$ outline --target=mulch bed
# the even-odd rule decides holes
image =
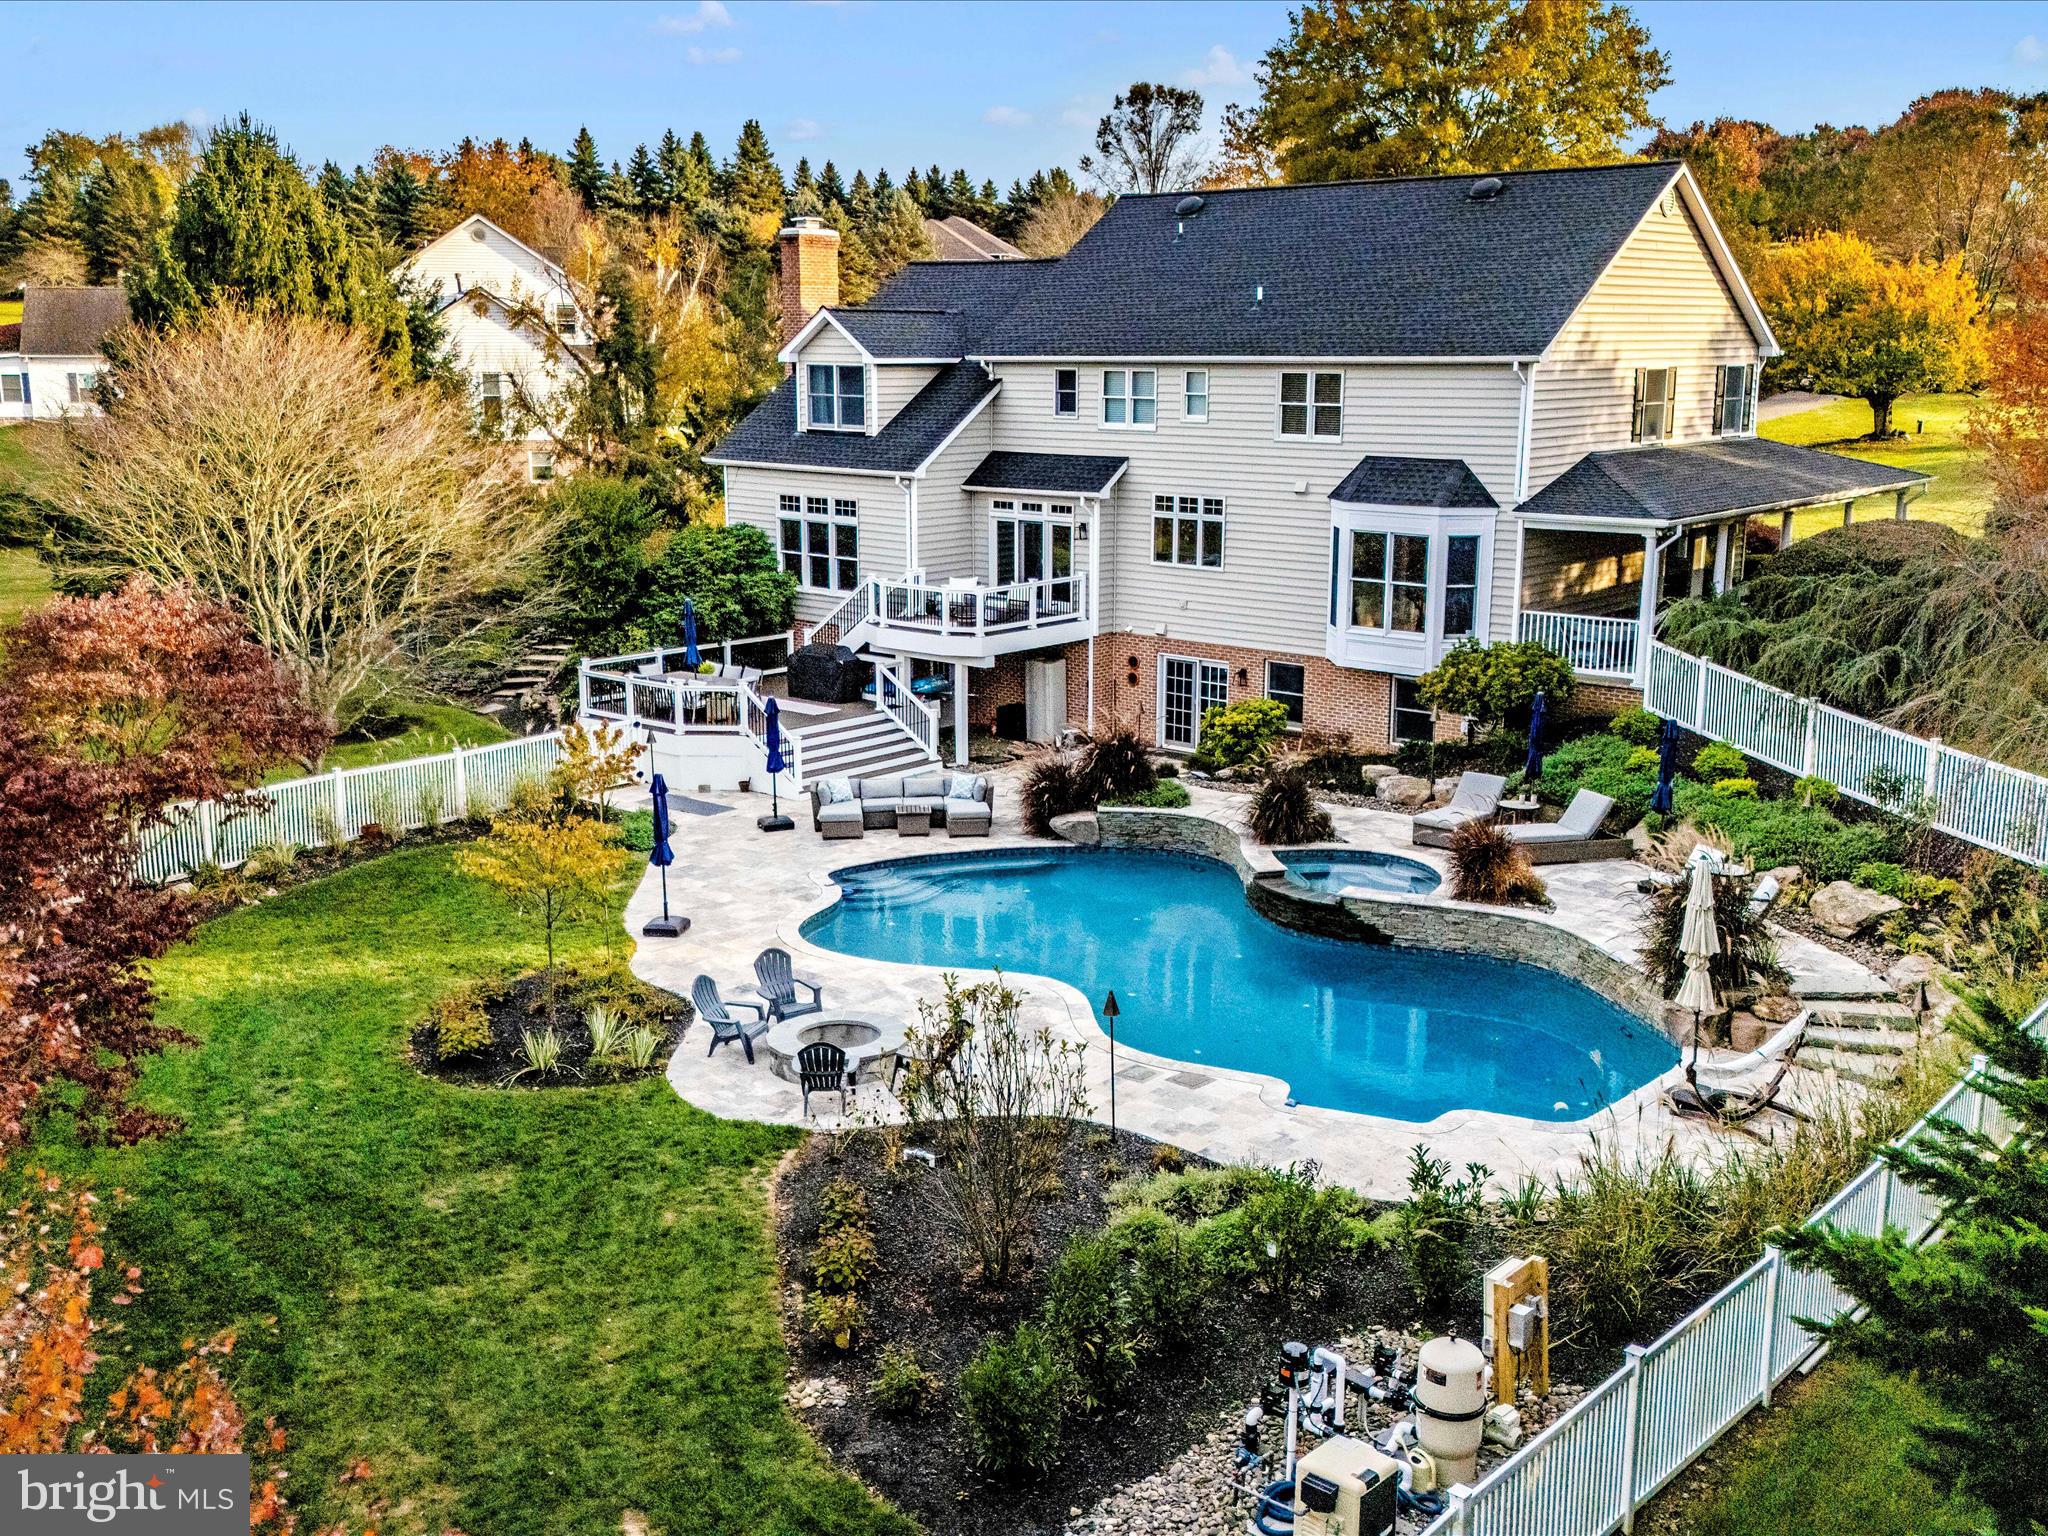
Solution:
[[[538,1087],[618,1081],[663,1074],[694,1013],[688,1002],[635,980],[621,970],[590,976],[564,971],[557,976],[552,1014],[548,1009],[549,989],[544,972],[528,973],[504,986],[485,990],[484,1005],[491,1032],[487,1047],[444,1060],[440,1057],[431,1021],[416,1024],[409,1039],[412,1062],[421,1071],[446,1081],[479,1085]],[[629,1023],[643,1023],[657,1030],[663,1041],[649,1067],[637,1070],[620,1061],[591,1064],[591,1036],[585,1014],[591,1001],[601,999],[628,1013]],[[522,1034],[551,1024],[564,1039],[560,1067],[544,1076],[527,1070]]]
[[[1061,1173],[1062,1196],[1039,1207],[1031,1223],[1032,1270],[1005,1293],[992,1295],[963,1274],[971,1262],[953,1237],[936,1170],[911,1161],[884,1168],[876,1134],[814,1137],[793,1155],[777,1179],[776,1211],[785,1324],[793,1358],[792,1405],[835,1459],[939,1536],[1023,1536],[1054,1531],[1116,1487],[1161,1469],[1215,1428],[1217,1413],[1257,1396],[1285,1339],[1328,1341],[1376,1322],[1406,1325],[1415,1309],[1404,1265],[1388,1251],[1373,1255],[1330,1284],[1321,1299],[1292,1306],[1255,1294],[1218,1298],[1194,1348],[1147,1363],[1139,1388],[1124,1406],[1070,1424],[1061,1463],[1053,1475],[1021,1485],[994,1485],[973,1469],[960,1426],[954,1382],[983,1342],[1038,1311],[1047,1270],[1070,1236],[1103,1225],[1110,1182],[1152,1173],[1155,1142],[1090,1126],[1072,1138]],[[862,1293],[868,1327],[851,1356],[809,1336],[803,1320],[802,1295],[823,1186],[844,1177],[866,1190],[879,1264]],[[890,1417],[871,1406],[868,1389],[881,1347],[907,1343],[946,1386],[938,1407],[916,1418]]]

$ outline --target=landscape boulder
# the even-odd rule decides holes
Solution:
[[[1939,973],[1939,967],[1932,957],[1924,954],[1909,954],[1898,959],[1885,974],[1886,984],[1898,995],[1903,998],[1918,992],[1921,987],[1935,980]]]
[[[1828,934],[1841,939],[1851,939],[1884,918],[1902,909],[1904,904],[1896,898],[1858,886],[1846,880],[1837,880],[1819,888],[1812,897],[1809,910],[1815,922]]]
[[[1800,866],[1788,864],[1774,867],[1763,872],[1759,879],[1775,879],[1781,891],[1788,891],[1805,883],[1805,872]]]
[[[1462,775],[1451,775],[1435,779],[1432,788],[1432,798],[1439,803],[1449,802],[1455,795]]]
[[[1376,785],[1388,778],[1395,776],[1398,770],[1392,764],[1382,763],[1368,763],[1361,766],[1360,772],[1363,780],[1370,785]]]
[[[1790,1022],[1803,1008],[1801,1001],[1792,995],[1780,993],[1757,998],[1749,1010],[1757,1018],[1775,1026]]]
[[[1421,777],[1397,773],[1381,779],[1375,789],[1376,796],[1383,803],[1398,809],[1413,810],[1422,807],[1431,798],[1432,786],[1429,780]]]

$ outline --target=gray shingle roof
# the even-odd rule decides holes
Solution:
[[[940,369],[932,381],[875,434],[797,431],[795,381],[785,380],[704,458],[711,464],[764,464],[816,469],[862,470],[885,473],[907,473],[920,467],[964,419],[999,386],[977,364],[959,363]]]
[[[1074,495],[1101,495],[1130,462],[1122,457],[999,451],[988,454],[962,482],[966,488]]]
[[[960,313],[931,309],[864,307],[832,310],[832,316],[870,355],[878,359],[959,359],[966,355],[966,325]]]
[[[1745,512],[1758,512],[1916,487],[1931,478],[1927,474],[1763,439],[1729,438],[1701,444],[1589,453],[1519,508],[1523,515],[1675,523]]]
[[[90,357],[100,354],[105,336],[130,320],[127,296],[119,285],[91,287],[25,287],[24,292],[19,351],[25,356]]]
[[[1182,220],[1175,214],[1179,195],[1121,197],[1073,249],[1027,288],[977,348],[987,356],[1164,357],[1533,357],[1547,345],[1678,170],[1670,163],[1642,163],[1600,168],[1504,173],[1502,195],[1481,203],[1466,196],[1476,178],[1459,176],[1205,192],[1203,208]]]
[[[1498,504],[1462,459],[1385,456],[1366,456],[1330,494],[1330,500],[1370,505],[1494,509]]]
[[[950,261],[912,262],[886,283],[875,296],[871,305],[879,308],[954,312],[961,316],[968,350],[979,351],[990,328],[1002,320],[1029,290],[1057,267],[1052,260],[1026,260],[1012,261]]]

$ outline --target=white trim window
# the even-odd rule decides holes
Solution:
[[[478,375],[478,393],[480,418],[485,428],[496,429],[504,421],[505,376],[495,371]]]
[[[556,476],[555,455],[551,450],[529,450],[529,480],[538,483],[552,481]]]
[[[866,369],[860,365],[810,364],[806,367],[808,423],[811,430],[866,431]]]
[[[93,403],[97,380],[96,372],[68,372],[66,377],[69,402],[74,405],[88,405]]]
[[[1054,371],[1053,411],[1054,417],[1073,418],[1078,416],[1078,370],[1071,368],[1061,368]]]
[[[1210,371],[1206,369],[1188,369],[1183,374],[1183,419],[1192,422],[1206,422],[1209,418]]]
[[[1103,411],[1102,422],[1105,427],[1150,429],[1156,424],[1156,403],[1157,377],[1155,369],[1110,369],[1103,372]]]
[[[1290,371],[1279,374],[1278,431],[1279,436],[1329,440],[1340,440],[1343,432],[1343,373],[1339,371]]]
[[[1631,440],[1635,442],[1660,442],[1671,437],[1676,368],[1635,369],[1632,411]]]
[[[0,403],[15,404],[29,404],[29,376],[25,373],[0,373]]]
[[[573,342],[577,339],[580,327],[579,311],[574,303],[558,303],[555,307],[555,329],[562,338]]]
[[[1306,666],[1299,662],[1268,660],[1265,664],[1264,694],[1266,698],[1284,705],[1290,727],[1301,727],[1305,722],[1306,682]]]
[[[1749,434],[1753,428],[1753,388],[1755,380],[1755,368],[1749,365],[1727,365],[1717,368],[1712,432],[1717,436],[1736,436]]]
[[[1478,631],[1478,589],[1480,580],[1482,539],[1478,534],[1453,534],[1445,536],[1445,577],[1443,603],[1443,639],[1448,642],[1474,637]]]
[[[1222,497],[1185,495],[1156,495],[1153,522],[1153,563],[1214,568],[1222,568],[1225,525],[1225,504]]]
[[[857,500],[784,494],[779,497],[779,548],[783,569],[796,577],[799,585],[809,591],[850,592],[859,585]]]
[[[1352,627],[1392,633],[1425,633],[1427,628],[1429,575],[1429,536],[1362,529],[1351,532]]]

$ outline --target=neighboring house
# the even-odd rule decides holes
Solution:
[[[1540,639],[1575,663],[1589,703],[1622,702],[1642,687],[1654,614],[1666,598],[1724,588],[1739,572],[1749,517],[1884,494],[1899,516],[1925,476],[1754,437],[1758,366],[1779,349],[1687,170],[1670,163],[1616,167],[1124,197],[1059,260],[913,263],[864,308],[836,307],[836,236],[813,220],[783,231],[783,314],[808,317],[783,349],[793,375],[706,457],[726,470],[726,517],[766,529],[802,586],[798,615],[816,632],[922,671],[948,667],[974,721],[1045,740],[1065,724],[1131,717],[1163,748],[1192,749],[1208,706],[1266,695],[1298,721],[1376,747],[1441,731],[1414,684],[1461,640]]]
[[[98,412],[94,392],[104,361],[102,347],[105,336],[129,321],[128,297],[120,286],[78,287],[28,286],[23,291],[21,324],[0,327],[0,422],[46,419]]]
[[[943,219],[925,218],[924,227],[933,248],[934,260],[1007,260],[1024,259],[1024,253],[1008,242],[962,217],[955,215]]]
[[[582,349],[593,344],[588,321],[562,268],[480,215],[471,215],[413,255],[397,271],[438,295],[438,306],[459,368],[470,380],[480,422],[526,441],[529,478],[551,480],[555,471],[554,438],[520,406],[523,398],[544,412],[558,401],[575,365],[550,353],[556,345]]]

